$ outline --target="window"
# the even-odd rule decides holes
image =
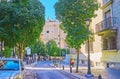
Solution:
[[[103,42],[103,50],[113,50],[117,49],[116,42],[116,37],[110,37],[109,39],[105,39],[104,37]]]
[[[116,38],[111,38],[110,41],[110,49],[116,49]]]
[[[18,70],[19,68],[19,61],[9,60],[1,60],[0,63],[0,70]]]
[[[49,33],[49,31],[46,32]]]
[[[103,39],[103,50],[107,50],[108,48],[108,40],[107,39]]]
[[[104,29],[109,28],[111,24],[111,11],[109,9],[106,13],[105,11],[105,18],[104,25]]]

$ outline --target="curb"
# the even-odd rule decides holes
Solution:
[[[64,73],[65,74],[69,74],[76,78],[77,79],[86,79],[86,78],[80,75],[77,75],[73,73],[71,73],[67,71],[60,69],[58,69],[58,71]],[[55,65],[48,64],[52,67],[56,68],[58,67],[53,66]]]
[[[78,79],[87,79],[83,76],[79,75],[72,73],[71,73],[67,71],[61,70],[62,71],[68,74],[71,74],[72,76],[77,78]]]
[[[61,72],[65,74],[68,74],[72,76],[76,79],[81,79],[81,78],[73,74],[63,70],[58,71]]]

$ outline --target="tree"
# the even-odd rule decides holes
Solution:
[[[48,50],[47,54],[50,56],[60,56],[60,51],[59,53],[60,49],[59,47],[58,49],[56,42],[54,40],[51,40],[49,41],[48,42],[46,45],[46,46]]]
[[[38,53],[37,54],[39,55],[46,56],[46,49],[47,51],[45,44],[41,41],[37,41],[32,48],[32,54]]]
[[[62,56],[65,56],[66,54],[70,54],[70,52],[68,48],[67,49],[63,48],[62,51]]]
[[[3,49],[2,54],[6,57],[10,57],[11,56],[11,52],[14,50],[11,48],[6,46],[4,50]]]
[[[11,47],[17,46],[19,50],[19,54],[21,59],[23,59],[24,50],[24,46],[25,47],[29,46],[35,43],[37,38],[38,38],[42,30],[44,23],[44,7],[40,2],[39,0],[29,0],[26,2],[23,0],[21,0],[17,2],[12,1],[14,2],[10,2],[4,1],[0,2],[0,36],[1,40],[4,40],[6,45],[10,46]],[[23,4],[24,3],[26,4]]]
[[[85,19],[88,18],[93,18],[91,17],[95,16],[94,11],[97,10],[98,6],[97,0],[57,0],[59,1],[55,4],[54,8],[55,6],[55,10],[57,19],[61,21],[62,22],[61,27],[67,34],[66,39],[66,41],[69,46],[69,47],[74,48],[77,50],[77,61],[76,72],[78,72],[79,54],[80,51],[78,50],[81,48],[81,44],[83,44],[87,39],[90,33],[90,32],[87,28],[85,24]]]

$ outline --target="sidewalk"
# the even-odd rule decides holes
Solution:
[[[33,71],[28,68],[33,67],[34,67],[35,63],[36,64],[38,63],[36,62],[30,64],[26,64],[26,62],[24,62],[25,69],[24,76],[25,79],[37,79],[36,76],[36,75]]]
[[[78,70],[79,68],[79,72],[77,74],[76,71],[76,67],[73,67],[72,69],[72,73],[70,73],[70,66],[69,65],[63,64],[61,65],[61,69],[59,65],[58,67],[59,69],[63,71],[77,77],[81,79],[86,79],[85,75],[87,71],[87,67],[79,66]],[[94,75],[94,79],[98,79],[98,75],[101,74],[102,75],[102,79],[108,79],[104,76],[106,76],[104,68],[92,67],[91,68],[92,74]],[[64,65],[64,71],[63,69],[63,65]],[[55,66],[53,64],[50,65]]]

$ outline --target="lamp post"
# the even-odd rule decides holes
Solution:
[[[48,50],[49,54],[49,58],[48,56],[49,62],[51,60],[50,57],[50,43],[48,44],[49,46]],[[47,31],[48,37],[48,42],[50,40],[49,35],[49,30]]]
[[[59,40],[59,47],[60,59],[60,69],[61,67],[62,62],[61,55],[61,34],[60,27],[58,27],[58,31],[59,35],[58,34]],[[58,23],[60,24],[60,22]],[[59,25],[59,26],[60,26],[61,25]]]
[[[66,52],[65,56],[68,52],[68,50],[67,52],[68,48],[66,45]]]
[[[91,67],[90,56],[90,52],[89,39],[89,33],[88,36],[88,65],[87,74],[85,75],[86,79],[93,79],[94,75],[93,77],[93,74],[91,74]],[[90,19],[88,17],[86,20],[86,25],[88,29],[88,34],[89,32]]]

